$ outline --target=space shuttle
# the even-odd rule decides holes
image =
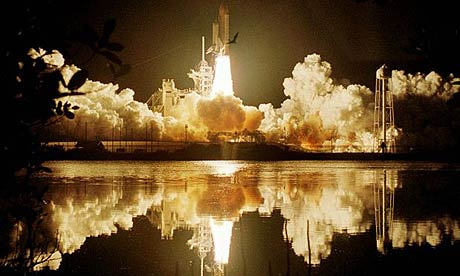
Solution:
[[[215,52],[215,54],[225,55],[229,55],[229,42],[231,42],[229,39],[229,11],[227,3],[224,0],[220,5],[217,20],[213,22],[212,27],[212,46],[208,49],[207,53]],[[233,40],[232,39],[233,43],[236,39],[236,35]]]

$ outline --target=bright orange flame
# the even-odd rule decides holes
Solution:
[[[233,88],[231,70],[230,61],[230,57],[227,55],[221,55],[217,56],[215,61],[216,63],[215,70],[215,74],[212,89],[212,95],[222,94],[226,96],[229,95],[233,95]]]
[[[215,250],[214,258],[215,262],[219,264],[227,264],[228,262],[230,247],[233,223],[232,221],[217,221],[211,218],[210,224],[212,235],[214,246],[214,252]]]

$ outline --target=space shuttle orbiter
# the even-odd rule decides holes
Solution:
[[[229,38],[229,12],[227,3],[224,0],[220,5],[217,20],[213,22],[212,27],[212,46],[208,49],[207,53],[213,52],[219,54],[228,55],[229,51],[229,44],[228,46]]]

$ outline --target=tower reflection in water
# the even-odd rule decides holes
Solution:
[[[376,243],[378,251],[382,253],[386,253],[389,247],[392,246],[393,225],[394,215],[394,206],[396,183],[396,173],[392,171],[383,170],[383,173],[376,172],[376,179],[373,186],[374,196],[375,231],[376,233]]]
[[[230,248],[231,237],[233,225],[233,221],[229,220],[219,220],[209,217],[202,217],[198,225],[195,225],[193,237],[188,242],[191,248],[196,250],[200,259],[200,271],[201,275],[204,275],[205,266],[204,265],[204,259],[213,249],[214,253],[214,266],[211,268],[207,265],[208,270],[213,270],[214,275],[223,275],[225,270],[225,265],[228,263]]]

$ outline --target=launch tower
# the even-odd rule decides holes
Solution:
[[[374,139],[374,151],[383,153],[388,152],[393,153],[396,151],[395,144],[394,110],[393,105],[392,90],[391,75],[386,65],[384,63],[376,72],[375,102],[374,115],[374,125],[373,129]]]
[[[154,91],[146,103],[152,111],[159,112],[164,116],[168,116],[172,115],[172,110],[189,94],[194,92],[202,96],[209,96],[212,90],[214,78],[214,68],[205,60],[205,55],[212,53],[215,57],[229,54],[229,43],[233,43],[229,39],[229,13],[228,6],[225,1],[220,4],[217,18],[212,25],[212,45],[205,53],[204,49],[205,45],[204,37],[202,37],[201,58],[200,62],[187,75],[194,81],[194,88],[186,89],[179,89],[175,87],[174,79],[163,79],[162,86],[158,91]]]
[[[162,87],[153,93],[146,103],[152,111],[161,113],[164,116],[172,116],[171,111],[176,106],[189,94],[193,92],[203,96],[209,96],[211,92],[213,83],[214,71],[205,59],[204,44],[204,37],[202,37],[201,59],[197,66],[188,73],[188,75],[194,82],[194,88],[190,89],[178,89],[175,85],[174,79],[163,79],[162,83]]]
[[[191,72],[187,74],[194,82],[194,91],[201,95],[206,96],[210,94],[212,87],[213,81],[213,77],[214,73],[212,68],[205,59],[205,53],[204,51],[205,39],[203,35],[202,40],[202,44],[201,53],[202,57],[201,60],[197,66],[197,70],[191,69]]]

